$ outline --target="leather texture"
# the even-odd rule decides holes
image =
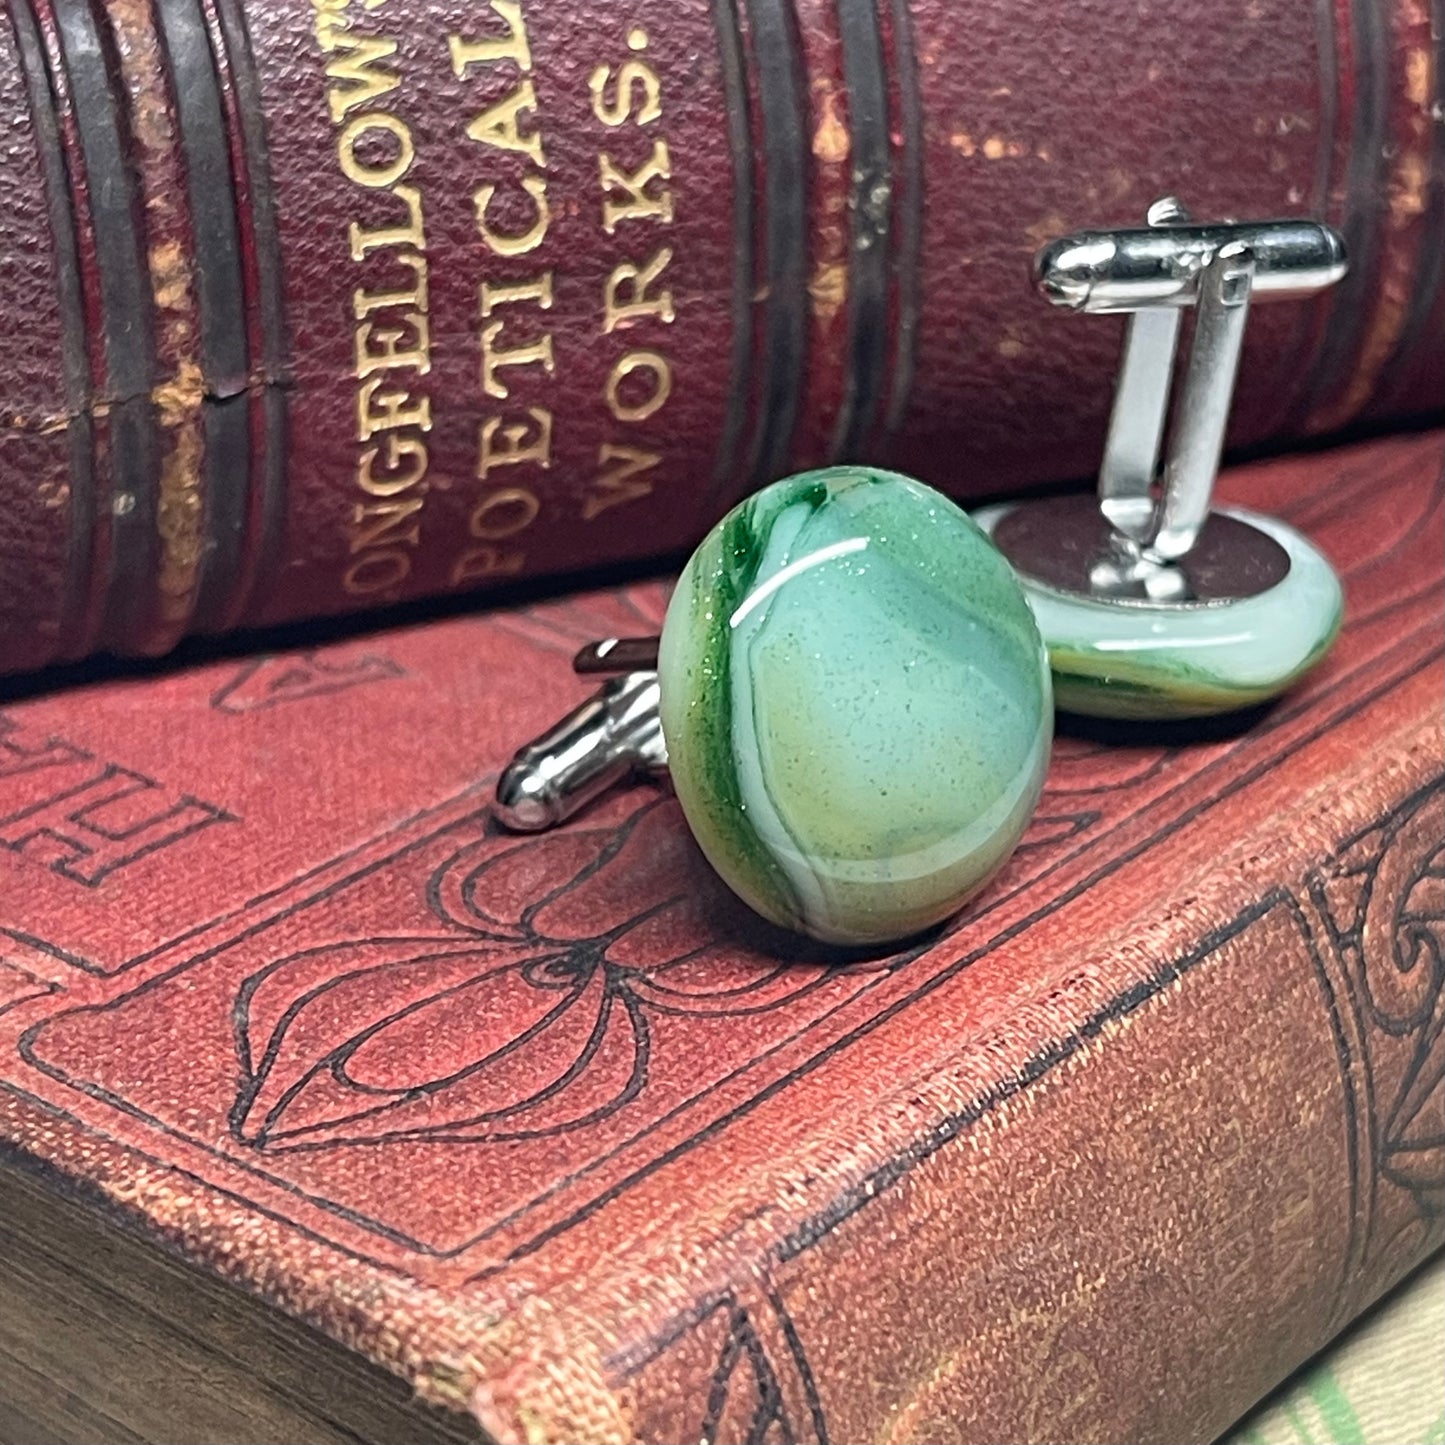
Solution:
[[[186,632],[293,619],[679,551],[749,488],[827,458],[886,461],[969,499],[1089,473],[1100,454],[1121,323],[1058,314],[1030,292],[1027,262],[1041,242],[1074,228],[1138,222],[1153,198],[1176,191],[1199,216],[1315,214],[1343,226],[1355,265],[1344,285],[1314,303],[1260,306],[1251,320],[1232,441],[1243,445],[1434,410],[1445,404],[1445,142],[1438,43],[1420,0],[1322,7],[1291,0],[1219,0],[1198,15],[1154,3],[1129,11],[1069,0],[1040,25],[991,0],[644,0],[625,9],[552,0],[509,3],[191,0],[11,0],[0,14],[1,310],[18,329],[1,360],[0,667],[22,669],[101,648],[160,653]],[[362,439],[364,411],[417,420]],[[423,347],[412,369],[374,359]]]
[[[1440,715],[1443,441],[1437,431],[1258,465],[1225,476],[1227,500],[1284,516],[1322,545],[1345,577],[1348,620],[1334,653],[1297,693],[1230,727],[1129,729],[1065,725],[1035,821],[1007,869],[958,921],[908,950],[874,957],[818,952],[759,927],[706,869],[671,798],[655,785],[623,790],[555,833],[524,839],[497,831],[486,805],[499,766],[582,694],[567,659],[582,641],[655,626],[665,589],[639,585],[258,657],[233,657],[10,697],[0,717],[0,1138],[63,1181],[96,1186],[142,1232],[321,1327],[505,1441],[1209,1441],[1436,1246],[1443,1237],[1445,746]]]

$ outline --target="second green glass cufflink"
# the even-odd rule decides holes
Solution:
[[[1211,502],[1251,298],[1308,296],[1331,285],[1345,273],[1344,241],[1329,227],[1305,219],[1197,226],[1168,198],[1151,208],[1146,228],[1070,236],[1044,247],[1035,260],[1036,285],[1054,304],[1089,313],[1129,312],[1130,320],[1096,498],[1070,497],[986,509],[977,516],[1023,579],[1051,656],[1058,705],[1071,711],[1113,718],[1158,719],[1200,717],[1263,702],[1290,687],[1326,654],[1338,630],[1344,605],[1340,584],[1326,559],[1304,536],[1277,520],[1238,510],[1212,511]],[[1172,420],[1168,459],[1159,466],[1183,310],[1196,313],[1192,344]]]

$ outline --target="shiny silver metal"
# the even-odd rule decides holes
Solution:
[[[1190,551],[1208,514],[1224,441],[1257,263],[1255,253],[1241,242],[1230,241],[1217,250],[1201,272],[1195,330],[1155,524],[1146,546],[1160,560],[1174,561]]]
[[[1251,300],[1307,297],[1339,281],[1348,266],[1342,237],[1327,224],[1304,219],[1199,225],[1172,196],[1151,205],[1146,228],[1078,233],[1048,244],[1034,258],[1035,283],[1055,305],[1092,314],[1130,313],[1095,505],[1104,525],[1085,528],[1092,551],[1082,563],[1074,539],[1054,539],[1066,562],[1055,566],[1044,553],[1048,536],[1029,514],[1044,503],[1018,507],[994,538],[1022,574],[1043,585],[1101,600],[1160,605],[1211,605],[1260,592],[1282,580],[1288,556],[1262,534],[1246,545],[1238,521],[1212,534],[1243,548],[1241,566],[1222,567],[1216,551],[1202,570],[1195,554],[1211,520],[1210,503],[1221,455]],[[1172,419],[1170,401],[1184,308],[1195,308],[1193,333]],[[1169,446],[1161,477],[1160,460],[1167,428]]]
[[[1153,491],[1166,422],[1176,348],[1183,312],[1175,307],[1152,307],[1134,313],[1129,322],[1099,480],[1099,508],[1120,533],[1143,545],[1148,539],[1155,514]]]
[[[1348,263],[1340,234],[1323,223],[1307,220],[1282,220],[1253,223],[1200,225],[1181,221],[1166,221],[1143,228],[1108,232],[1082,232],[1047,244],[1034,257],[1034,284],[1052,303],[1088,313],[1130,312],[1149,305],[1193,306],[1200,272],[1222,246],[1236,242],[1254,253],[1258,267],[1253,289],[1259,294],[1279,298],[1309,297],[1343,278]]]
[[[537,832],[555,826],[630,775],[662,773],[668,765],[660,721],[658,677],[655,670],[638,670],[612,678],[578,708],[546,732],[520,749],[498,779],[493,812],[506,827],[521,832]]]
[[[589,644],[581,649],[573,659],[573,670],[580,675],[609,674],[637,671],[655,671],[657,667],[659,642],[657,637],[637,638],[608,638]]]
[[[1289,555],[1278,542],[1257,528],[1225,512],[1211,512],[1193,549],[1172,568],[1143,569],[1140,585],[1131,592],[1119,586],[1108,588],[1107,597],[1112,606],[1151,607],[1163,602],[1180,607],[1218,607],[1242,597],[1255,596],[1281,583],[1290,571]],[[1013,508],[994,525],[993,539],[1021,574],[1054,591],[1075,595],[1098,595],[1095,569],[1112,564],[1126,569],[1131,560],[1127,553],[1114,550],[1117,536],[1091,496],[1078,494],[1048,498]]]

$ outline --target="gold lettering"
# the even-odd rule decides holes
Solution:
[[[544,469],[550,468],[553,414],[545,408],[533,407],[526,412],[533,424],[532,434],[524,421],[506,421],[500,416],[490,418],[481,426],[476,475],[484,481],[493,468],[534,462]]]
[[[415,186],[398,184],[391,187],[391,193],[407,207],[407,221],[402,225],[380,229],[363,229],[358,222],[351,222],[348,231],[352,261],[363,261],[371,250],[381,247],[411,246],[423,251],[426,246],[422,217],[421,194]]]
[[[348,567],[343,577],[343,589],[352,596],[370,596],[390,589],[406,578],[411,568],[411,555],[398,547],[387,551],[370,553],[353,561]]]
[[[340,164],[344,175],[355,183],[370,188],[390,188],[408,171],[414,159],[414,147],[410,130],[404,122],[387,112],[367,112],[352,119],[341,132],[337,142]],[[391,136],[397,142],[397,155],[393,160],[376,165],[364,162],[357,156],[356,147],[362,137],[375,129]]]
[[[411,344],[404,349],[402,344],[408,340],[407,331],[398,327],[380,327],[369,321],[362,323],[355,332],[355,374],[359,380],[382,370],[411,368],[424,375],[430,372],[429,345],[429,323],[427,317],[418,312],[410,312],[402,318],[412,329]],[[377,349],[370,348],[374,339]]]
[[[526,155],[538,169],[546,165],[540,133],[534,130],[525,134],[520,127],[522,111],[536,111],[536,97],[532,80],[526,79],[512,92],[475,117],[466,127],[466,134],[474,141],[497,148]]]
[[[590,521],[616,505],[651,495],[653,489],[652,478],[638,476],[656,467],[661,461],[661,454],[628,446],[604,444],[599,448],[598,461],[600,471],[593,485],[595,489],[584,500],[582,511],[584,520]]]
[[[669,151],[665,140],[654,140],[650,157],[633,173],[622,171],[606,152],[599,156],[600,178],[604,194],[603,211],[604,230],[611,236],[622,221],[655,219],[667,225],[673,221],[673,196],[670,186],[665,185],[654,195],[647,188],[656,180],[669,180],[671,176]],[[623,193],[623,200],[613,200],[613,191]]]
[[[498,306],[534,301],[542,310],[550,310],[553,304],[553,273],[549,270],[533,280],[513,282],[494,282],[484,280],[480,288],[480,307],[482,318],[489,318]]]
[[[350,19],[344,12],[348,0],[313,0],[313,5],[317,12],[314,19],[315,34],[324,51],[331,53],[342,41],[337,38],[350,31]]]
[[[531,70],[532,62],[523,19],[520,0],[488,0],[489,8],[507,25],[507,33],[504,37],[470,41],[456,35],[450,36],[448,40],[454,74],[461,80],[471,65],[515,61],[525,73]]]
[[[408,391],[378,392],[383,378],[375,377],[362,382],[357,394],[357,440],[368,441],[379,431],[415,426],[423,431],[430,431],[432,426],[429,397],[414,398]]]
[[[644,60],[627,60],[617,71],[615,81],[610,67],[600,66],[593,70],[589,79],[593,113],[599,121],[611,127],[620,126],[635,118],[637,124],[644,125],[659,119],[662,113],[660,79],[656,71]],[[642,94],[635,101],[634,90],[640,85]],[[608,84],[613,82],[614,88],[610,98],[607,93]]]
[[[353,555],[375,547],[416,546],[419,541],[419,527],[413,524],[398,536],[390,535],[422,509],[423,501],[421,497],[355,503],[353,508],[350,550]]]
[[[604,150],[598,157],[603,229],[610,236],[627,220],[671,225],[675,217],[670,152],[665,138],[652,139],[649,157],[633,170]],[[605,127],[648,126],[662,119],[662,86],[658,71],[641,53],[648,49],[647,32],[636,25],[627,32],[627,45],[634,55],[615,65],[600,65],[591,71],[588,82],[593,117]],[[627,259],[613,264],[602,285],[602,336],[608,336],[646,321],[673,325],[678,313],[666,275],[675,253],[670,245],[658,245],[646,260]],[[581,502],[581,518],[589,523],[616,507],[652,496],[664,453],[637,446],[607,442],[598,447],[596,472],[586,485]],[[660,350],[631,348],[613,361],[604,384],[605,401],[614,420],[626,424],[645,423],[669,401],[675,381],[671,363]]]
[[[604,286],[604,334],[611,334],[620,324],[648,317],[655,317],[668,324],[675,320],[675,310],[670,289],[663,289],[655,298],[647,294],[671,261],[673,253],[670,247],[662,247],[641,267],[631,263],[621,263],[612,270]],[[629,287],[629,299],[619,299],[619,293],[624,286]]]
[[[535,170],[512,181],[484,181],[472,194],[478,235],[493,255],[506,258],[524,256],[543,245],[551,223],[547,178],[541,173],[547,161],[535,88],[529,76],[532,60],[520,0],[487,0],[492,12],[504,22],[506,33],[479,38],[449,37],[453,73],[462,80],[474,66],[515,63],[522,75],[500,99],[492,99],[466,126],[467,137],[486,147],[524,156]],[[552,335],[544,330],[523,344],[505,345],[503,308],[532,305],[545,312],[554,307],[554,272],[546,270],[525,279],[483,277],[479,287],[481,382],[485,395],[506,399],[511,390],[501,374],[508,367],[540,366],[548,376],[556,370]],[[467,548],[451,567],[452,586],[463,586],[486,578],[518,575],[525,567],[525,552],[494,545],[528,529],[540,514],[542,503],[534,492],[520,485],[490,489],[472,508],[467,526],[480,545]],[[529,465],[550,469],[554,417],[550,409],[534,406],[485,418],[478,432],[476,475],[484,483],[497,469]],[[514,319],[513,334],[524,324]]]
[[[497,188],[494,184],[485,184],[474,195],[477,226],[482,237],[494,254],[507,257],[525,254],[540,246],[546,235],[550,222],[546,180],[537,176],[526,176],[519,182],[522,189],[532,200],[536,213],[535,219],[529,227],[519,232],[501,232],[494,229],[487,220],[487,214]]]
[[[534,493],[523,487],[509,487],[496,490],[481,499],[473,509],[469,523],[470,534],[479,540],[498,541],[510,538],[530,526],[541,510],[540,502]]]
[[[379,67],[379,63],[395,55],[398,43],[378,37],[353,34],[343,20],[342,24],[318,25],[318,35],[325,51],[333,53],[340,47],[344,52],[325,62],[324,72],[329,81],[343,82],[345,89],[335,85],[328,87],[327,98],[333,124],[339,124],[358,106],[369,104],[397,89],[400,83],[399,75]]]
[[[609,408],[617,421],[638,422],[646,420],[655,414],[669,398],[673,383],[672,368],[667,358],[653,350],[634,350],[626,353],[613,365],[606,382],[606,397]],[[652,379],[647,394],[643,399],[633,402],[624,401],[620,390],[628,377],[639,371],[650,372]]]
[[[425,257],[408,252],[398,255],[395,259],[412,270],[414,279],[412,286],[406,289],[374,293],[358,288],[353,294],[353,316],[358,322],[378,310],[401,306],[418,309],[424,312],[428,309],[428,265]]]
[[[386,373],[409,370],[425,376],[430,370],[429,276],[421,190],[402,181],[415,162],[414,135],[405,120],[376,106],[400,87],[397,41],[351,32],[353,0],[313,0],[315,36],[326,54],[327,95],[340,171],[351,183],[370,191],[389,191],[394,203],[367,202],[367,219],[350,221],[346,232],[352,262],[364,263],[377,252],[386,253],[380,286],[358,285],[352,292],[356,439],[365,445],[355,460],[353,503],[343,523],[350,560],[340,580],[344,593],[358,598],[388,593],[410,575],[413,564],[409,549],[419,546],[430,453],[424,435],[433,427],[429,397],[386,381]],[[360,9],[376,12],[387,0],[363,0]],[[393,260],[401,270],[386,272]]]
[[[428,451],[425,443],[418,439],[388,434],[385,439],[385,470],[394,471],[400,467],[404,458],[411,458],[411,468],[394,477],[378,477],[373,469],[380,449],[372,446],[359,457],[356,481],[359,488],[370,495],[385,497],[394,496],[421,482],[426,474],[428,463]]]
[[[519,575],[525,565],[525,554],[520,551],[505,551],[489,543],[466,550],[453,566],[450,579],[452,586],[461,586],[491,577],[507,577]]]
[[[506,323],[496,320],[482,330],[481,341],[483,390],[490,396],[504,399],[510,394],[507,385],[499,379],[497,374],[501,367],[540,364],[549,375],[555,371],[551,333],[545,333],[538,340],[516,347],[501,349],[496,343]]]

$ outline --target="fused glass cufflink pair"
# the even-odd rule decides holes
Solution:
[[[1248,308],[1253,296],[1305,296],[1336,282],[1346,269],[1342,240],[1328,227],[1307,220],[1195,226],[1172,201],[1156,204],[1145,228],[1069,236],[1035,257],[1035,283],[1050,301],[1079,311],[1132,312],[1097,495],[985,508],[975,520],[919,481],[864,466],[834,467],[781,480],[740,504],[707,535],[679,577],[660,639],[609,639],[582,650],[577,671],[616,674],[586,704],[519,753],[498,782],[496,812],[505,825],[528,832],[553,826],[630,773],[668,771],[699,846],[725,882],[764,918],[829,943],[874,944],[907,938],[953,915],[1010,856],[1044,786],[1055,706],[1099,716],[1140,719],[1199,717],[1261,702],[1286,689],[1325,654],[1341,622],[1341,588],[1327,561],[1302,535],[1275,519],[1210,506]],[[1161,476],[1159,466],[1182,311],[1196,308],[1194,332]]]

